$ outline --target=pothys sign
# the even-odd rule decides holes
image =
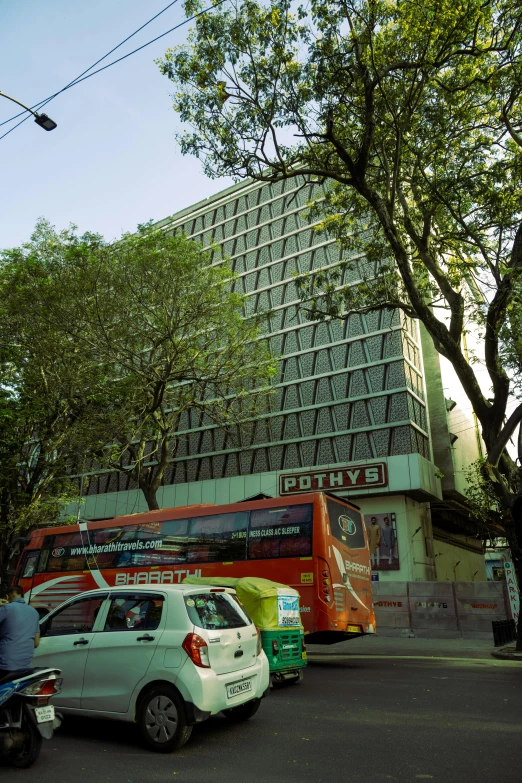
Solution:
[[[297,494],[302,492],[344,490],[383,487],[388,485],[387,464],[383,462],[377,463],[346,466],[328,470],[324,469],[303,473],[284,474],[280,476],[280,495]]]
[[[515,621],[515,624],[518,625],[519,616],[520,600],[519,590],[517,584],[513,563],[506,561],[504,564],[505,575],[512,617]]]

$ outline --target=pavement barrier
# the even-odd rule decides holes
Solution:
[[[459,632],[452,582],[409,582],[409,602],[412,630],[445,631]]]
[[[377,632],[381,629],[385,635],[395,635],[399,632],[424,635],[461,636],[492,633],[492,623],[509,622],[511,627],[509,604],[505,584],[500,582],[385,582],[372,582],[374,608],[376,617]],[[505,631],[500,631],[500,626],[496,625],[496,632],[505,635]]]
[[[409,629],[411,626],[408,601],[408,582],[374,582],[372,585],[373,603],[376,617],[377,628],[396,629]]]
[[[504,585],[500,582],[454,582],[454,588],[459,627],[462,632],[491,632],[491,621],[504,621],[508,619],[508,613]]]

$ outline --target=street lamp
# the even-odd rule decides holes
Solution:
[[[47,131],[52,131],[57,127],[57,123],[56,123],[44,113],[40,114],[34,111],[29,107],[17,100],[1,91],[0,92],[0,96],[4,97],[20,106],[31,113],[35,117],[35,121],[39,126],[43,128]]]
[[[56,123],[44,113],[36,116],[35,123],[42,127],[47,131],[53,130],[57,127],[57,123]]]

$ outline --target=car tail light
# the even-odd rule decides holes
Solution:
[[[61,692],[62,679],[53,677],[45,680],[40,680],[24,687],[20,692],[21,695],[28,696],[34,696],[38,697],[43,696],[50,696]]]
[[[324,577],[329,577],[329,571],[325,569],[325,570],[322,571],[323,578]]]
[[[278,655],[279,651],[279,648],[277,640],[274,639],[272,642],[272,650],[274,655]]]
[[[261,653],[262,649],[262,640],[261,633],[258,627],[256,625],[257,639],[257,646],[256,653],[257,657]]]
[[[197,666],[203,668],[210,668],[208,649],[207,643],[199,634],[189,633],[185,638],[182,645],[183,648],[193,663]]]

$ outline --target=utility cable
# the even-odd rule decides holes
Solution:
[[[214,4],[188,18],[182,22],[127,54],[89,74],[85,75],[81,78],[79,77],[61,90],[48,98],[34,105],[36,107],[41,107],[58,95],[68,89],[105,70],[138,52],[169,34],[179,29],[188,23],[223,4],[227,0],[218,0]],[[29,118],[29,115],[16,125],[0,137],[1,140]]]
[[[62,92],[71,87],[76,81],[82,77],[138,33],[172,6],[178,2],[178,0],[173,0],[173,1],[131,34],[92,65],[81,73],[79,76],[74,79],[61,90],[48,98],[31,107],[32,109],[41,108]],[[0,127],[25,114],[27,112],[23,111],[0,123]],[[24,121],[29,118],[25,117]]]

